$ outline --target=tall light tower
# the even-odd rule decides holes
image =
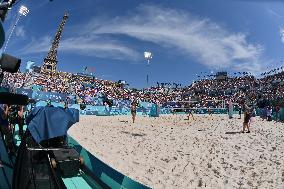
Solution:
[[[19,14],[17,19],[9,35],[6,43],[3,50],[4,53],[6,49],[10,39],[13,33],[13,32],[17,25],[19,21],[22,16],[26,16],[29,12],[29,9],[27,7],[23,6],[21,6],[18,12]]]
[[[149,87],[149,72],[150,60],[152,59],[153,55],[151,52],[145,51],[144,53],[144,57],[147,61],[147,68],[148,66],[147,73],[146,81],[147,83],[147,87]]]

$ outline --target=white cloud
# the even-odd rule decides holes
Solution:
[[[124,16],[108,18],[109,17],[94,18],[86,24],[81,24],[74,30],[73,36],[62,40],[59,47],[59,51],[70,52],[88,56],[119,59],[128,59],[136,61],[143,58],[143,54],[139,53],[134,47],[122,41],[121,35],[147,42],[154,43],[166,49],[166,51],[173,51],[177,56],[188,56],[196,59],[200,63],[212,69],[229,68],[236,70],[255,72],[261,71],[262,68],[266,66],[262,58],[264,48],[259,44],[254,44],[247,41],[247,34],[231,32],[220,25],[211,21],[210,19],[197,17],[190,14],[190,13],[178,10],[158,7],[141,5],[131,13]],[[51,37],[44,37],[37,40],[32,40],[21,52],[28,54],[48,51],[51,45]]]
[[[69,52],[95,57],[119,59],[127,59],[136,60],[139,58],[139,54],[135,50],[120,43],[114,40],[106,39],[102,39],[95,36],[82,36],[80,37],[72,37],[62,40],[59,45],[58,51],[63,52]],[[32,54],[39,53],[48,52],[52,44],[52,37],[46,36],[39,39],[34,39],[28,44],[20,50],[19,54]]]
[[[31,54],[47,52],[50,48],[51,46],[52,38],[49,36],[44,36],[44,37],[37,39],[33,38],[28,44],[21,49],[20,49],[18,53],[21,54]]]
[[[281,42],[284,43],[284,28],[280,28],[280,30],[279,33],[280,31]]]
[[[232,33],[208,19],[195,17],[187,12],[152,6],[140,6],[135,14],[133,13],[126,16],[100,20],[92,21],[83,29],[83,32],[94,35],[107,34],[121,34],[144,41],[155,43],[178,53],[196,58],[200,63],[211,68],[226,68],[231,67],[235,69],[240,69],[244,68],[249,71],[259,71],[262,63],[260,59],[263,51],[262,45],[249,43],[245,34],[241,33]]]
[[[25,31],[23,26],[17,26],[15,30],[15,35],[18,37],[25,37],[26,32]]]
[[[280,19],[284,18],[276,11],[270,8],[267,8],[267,12],[273,16],[279,19]]]
[[[99,57],[103,58],[107,58],[107,57],[115,59],[126,59],[137,60],[139,56],[138,52],[137,52],[131,48],[124,45],[114,40],[112,40],[105,38],[100,38],[96,36],[83,36],[79,37],[74,37],[63,40],[60,44],[59,50],[62,51],[66,51],[75,52],[89,56]]]

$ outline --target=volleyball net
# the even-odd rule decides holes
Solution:
[[[228,109],[227,102],[224,100],[201,100],[199,101],[195,100],[192,100],[188,101],[169,101],[165,103],[161,106],[161,114],[172,113],[184,113],[193,112],[199,114],[205,114],[209,113],[216,114],[224,114],[228,113]],[[237,111],[237,104],[233,103],[234,107],[234,111]]]

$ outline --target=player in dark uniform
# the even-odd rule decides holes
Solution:
[[[9,114],[11,113],[12,107],[9,105],[8,105],[4,104],[6,105],[1,105],[0,110],[0,130],[3,135],[4,135],[6,144],[7,146],[8,154],[14,153],[13,142],[13,138],[12,127],[10,123],[9,122]]]
[[[247,128],[247,132],[245,133],[250,133],[250,127],[249,129],[250,125],[249,123],[252,113],[251,109],[245,102],[244,107],[244,117],[243,128],[242,133],[244,133],[246,128]]]
[[[131,112],[133,123],[135,122],[137,107],[137,102],[135,99],[131,104]]]
[[[190,115],[194,121],[195,120],[193,114],[193,110],[189,108],[187,108],[186,111],[188,115],[187,117],[189,121],[190,119]]]

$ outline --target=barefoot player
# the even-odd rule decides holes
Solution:
[[[137,103],[136,100],[132,100],[134,101],[131,103],[131,112],[133,123],[135,122],[136,114],[137,107]]]
[[[190,119],[190,115],[194,121],[195,120],[193,114],[193,110],[189,109],[187,109],[188,117],[187,115],[188,119],[189,121]]]
[[[245,109],[244,113],[244,117],[243,128],[242,133],[244,133],[247,128],[247,132],[245,133],[250,133],[250,125],[249,121],[251,117],[251,111],[250,107],[246,104],[244,104],[244,111]]]

